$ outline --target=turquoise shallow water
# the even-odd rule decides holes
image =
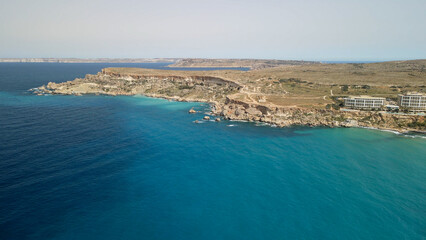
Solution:
[[[381,131],[362,129],[288,128],[281,129],[241,122],[192,122],[202,118],[204,114],[191,115],[186,112],[192,107],[202,111],[208,111],[208,105],[197,103],[180,103],[144,97],[66,96],[36,96],[28,94],[24,90],[57,79],[69,80],[88,72],[97,72],[102,65],[17,65],[9,66],[0,64],[0,239],[422,239],[426,238],[426,139],[419,137],[414,138]]]

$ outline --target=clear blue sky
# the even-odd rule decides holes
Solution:
[[[0,0],[0,57],[166,57],[233,58],[262,58],[316,60],[389,60],[426,58],[426,0],[296,0],[292,1],[278,0],[247,1],[237,0],[155,0],[104,0]]]

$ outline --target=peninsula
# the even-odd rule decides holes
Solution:
[[[212,103],[212,113],[227,119],[237,120],[260,121],[282,127],[296,125],[341,127],[368,127],[401,131],[415,131],[424,132],[426,127],[424,114],[402,111],[398,113],[390,112],[379,109],[367,110],[345,109],[344,99],[349,96],[368,95],[381,98],[396,103],[398,94],[409,92],[426,92],[426,60],[419,60],[358,64],[328,64],[313,62],[304,62],[290,61],[285,64],[258,67],[256,61],[242,65],[245,60],[232,61],[210,60],[202,61],[187,60],[178,62],[173,66],[207,66],[209,61],[211,67],[238,66],[251,67],[250,71],[225,70],[215,71],[183,71],[134,68],[106,68],[97,74],[61,83],[50,83],[34,90],[39,94],[71,94],[134,95],[139,94],[170,99],[178,101],[194,101]]]

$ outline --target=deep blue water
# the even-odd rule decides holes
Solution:
[[[105,66],[131,66],[160,67],[160,65],[130,64],[0,64],[0,239],[426,239],[426,140],[420,137],[414,138],[374,130],[358,129],[298,128],[274,128],[248,123],[223,121],[194,124],[194,120],[203,118],[204,114],[191,115],[186,112],[192,107],[202,111],[208,111],[208,105],[197,103],[180,103],[144,97],[70,96],[34,96],[25,91],[51,81],[61,82],[97,72]]]

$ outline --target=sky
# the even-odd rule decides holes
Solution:
[[[420,59],[426,59],[426,0],[273,0],[154,0],[36,0],[0,0],[0,58],[49,57],[57,58],[66,57],[89,58],[107,57],[114,58],[154,58],[159,57],[182,58],[251,58],[334,61],[357,60],[363,61]]]

